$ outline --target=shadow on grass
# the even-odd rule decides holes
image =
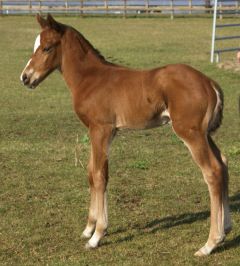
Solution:
[[[184,224],[190,224],[195,222],[196,221],[203,220],[210,216],[209,210],[204,212],[192,213],[185,213],[181,215],[175,216],[171,216],[160,219],[156,219],[147,224],[143,229],[151,233],[155,233],[157,231],[161,229],[166,229]]]
[[[231,240],[227,241],[227,240],[222,244],[223,245],[219,247],[213,252],[216,253],[221,253],[227,250],[238,247],[240,246],[240,235],[236,237]]]
[[[148,230],[148,232],[153,233],[161,229],[165,229],[185,224],[190,224],[195,222],[198,221],[207,219],[209,217],[210,213],[209,211],[201,211],[203,212],[191,213],[186,213],[179,215],[175,216],[171,216],[160,219],[156,219],[146,224],[146,226],[142,229]],[[240,210],[240,193],[239,193],[231,197],[230,198],[230,208],[231,212],[239,212]]]
[[[139,226],[140,225],[136,225],[131,229],[137,229],[139,230],[139,234],[146,233],[154,233],[162,229],[166,229],[185,224],[191,224],[197,221],[205,220],[209,217],[210,213],[209,211],[201,211],[203,212],[191,213],[183,213],[185,214],[171,216],[160,219],[155,219],[152,221],[148,223],[143,227]],[[229,241],[226,241],[223,246],[219,247],[215,252],[216,253],[220,253],[231,248],[232,248],[236,247],[240,245],[240,235]],[[231,212],[240,212],[240,193],[237,193],[237,194],[231,197],[230,198],[230,208]],[[115,242],[118,243],[128,241],[130,241],[137,235],[131,235],[121,238]],[[118,229],[118,230],[112,233],[113,234],[117,234],[122,233],[127,231],[127,229]],[[108,242],[102,245],[106,245],[111,244]]]
[[[116,243],[118,244],[124,242],[130,241],[134,239],[133,238],[136,236],[132,234],[127,235],[129,236],[122,237],[113,242],[114,241],[111,241],[104,239],[103,242],[100,243],[101,246],[106,246],[114,244],[112,243]],[[117,231],[116,233],[118,233]]]

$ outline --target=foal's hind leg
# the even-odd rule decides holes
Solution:
[[[224,176],[224,171],[223,166],[217,159],[209,145],[207,138],[204,133],[199,130],[187,129],[180,126],[173,125],[174,130],[179,137],[182,138],[189,149],[191,153],[193,158],[198,165],[201,169],[206,183],[207,183],[210,195],[211,207],[211,214],[210,221],[211,223],[209,236],[207,242],[199,251],[194,254],[197,256],[202,256],[210,254],[218,245],[220,243],[224,240],[225,236],[223,222],[223,212],[222,208],[223,202],[223,194],[222,194],[224,183],[223,174]]]
[[[232,229],[230,213],[229,202],[228,183],[229,183],[228,164],[226,157],[223,155],[214,142],[211,137],[212,136],[208,136],[208,141],[211,148],[213,152],[218,160],[223,166],[223,172],[224,184],[222,194],[223,192],[223,213],[224,217],[223,218],[224,228],[225,234],[228,234],[231,230]]]

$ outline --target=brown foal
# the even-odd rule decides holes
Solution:
[[[224,240],[225,236],[231,229],[231,224],[228,199],[228,172],[227,161],[218,148],[211,137],[211,133],[215,131],[221,124],[223,108],[223,97],[221,89],[217,83],[189,66],[180,64],[170,65],[150,70],[133,70],[107,62],[91,44],[77,31],[71,27],[56,22],[50,14],[46,19],[37,14],[37,19],[42,29],[36,40],[33,53],[21,75],[22,83],[33,89],[53,71],[57,69],[61,72],[67,84],[71,91],[74,109],[81,121],[88,127],[91,143],[91,154],[88,167],[91,198],[87,225],[81,236],[90,239],[86,245],[87,248],[94,248],[98,246],[99,242],[105,234],[108,224],[107,203],[108,164],[109,148],[112,140],[117,130],[122,128],[143,129],[155,127],[165,124],[171,124],[175,133],[185,144],[191,153],[194,160],[201,170],[209,189],[211,204],[211,224],[209,236],[205,245],[194,254],[198,256],[208,255]]]

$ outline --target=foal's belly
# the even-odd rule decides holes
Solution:
[[[136,115],[134,118],[125,116],[127,115],[121,114],[123,115],[118,115],[116,119],[116,128],[118,129],[122,129],[126,128],[131,129],[147,129],[156,127],[168,124],[172,123],[171,122],[171,120],[170,115],[167,109],[162,112],[163,113],[158,113],[146,118],[147,117],[143,117]]]

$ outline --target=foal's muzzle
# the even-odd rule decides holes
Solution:
[[[25,72],[24,74],[23,72],[20,78],[24,85],[31,89],[34,89],[39,83],[39,79],[33,77],[35,76],[32,74],[28,74]]]

